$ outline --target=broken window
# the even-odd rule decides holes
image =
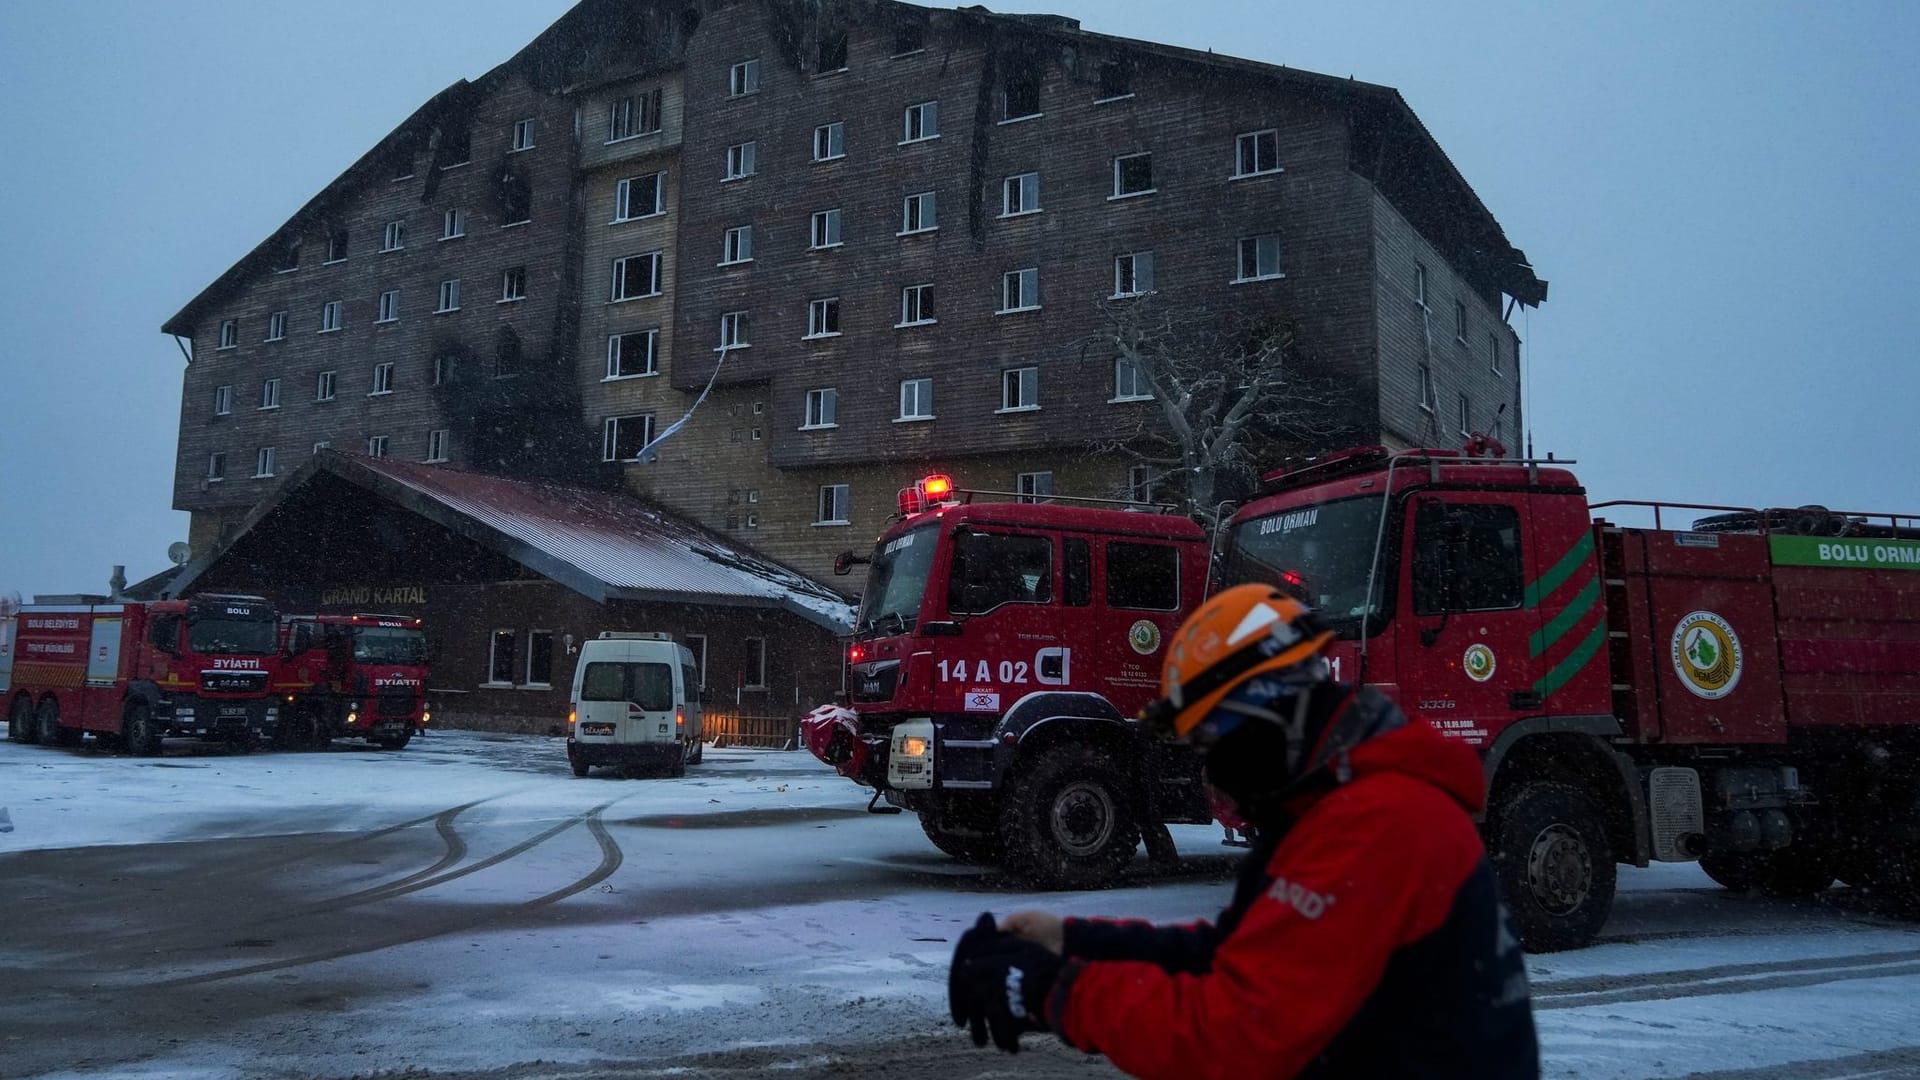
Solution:
[[[1133,92],[1133,71],[1130,65],[1122,61],[1106,61],[1099,69],[1096,93],[1096,101],[1112,100],[1131,96]]]
[[[837,33],[824,36],[819,43],[818,60],[815,71],[822,74],[845,70],[848,65],[848,36],[845,30]]]

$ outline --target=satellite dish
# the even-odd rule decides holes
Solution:
[[[167,551],[167,556],[174,565],[178,566],[185,565],[191,557],[191,549],[185,541],[176,541],[170,545]]]

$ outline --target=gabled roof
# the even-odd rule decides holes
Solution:
[[[211,565],[290,496],[322,473],[337,477],[473,541],[595,601],[623,600],[781,608],[838,634],[851,630],[854,608],[838,594],[798,572],[625,493],[517,481],[449,468],[322,451],[252,509],[230,541],[189,564],[168,590],[171,596],[184,594]]]

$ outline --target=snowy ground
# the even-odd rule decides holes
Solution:
[[[557,740],[440,731],[396,754],[361,749],[232,757],[173,745],[162,761],[0,743],[0,917],[0,1077],[331,1078],[390,1073],[451,1078],[1006,1076],[1104,1078],[1113,1070],[1034,1036],[1018,1061],[975,1049],[944,1023],[944,971],[954,936],[979,911],[1035,906],[1066,912],[1188,918],[1218,909],[1232,858],[1213,829],[1176,829],[1188,867],[1172,875],[1140,868],[1120,889],[1035,896],[933,852],[911,817],[867,815],[860,792],[801,753],[713,749],[685,780],[572,779]],[[1549,1076],[1611,1078],[1687,1075],[1813,1077],[1920,1075],[1920,928],[1866,912],[1844,891],[1801,906],[1724,894],[1688,865],[1622,872],[1622,899],[1599,947],[1533,959],[1535,1001]]]

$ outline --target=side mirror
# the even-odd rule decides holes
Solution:
[[[836,576],[848,576],[854,566],[870,563],[871,559],[857,556],[850,548],[836,556],[833,565],[833,571]]]

